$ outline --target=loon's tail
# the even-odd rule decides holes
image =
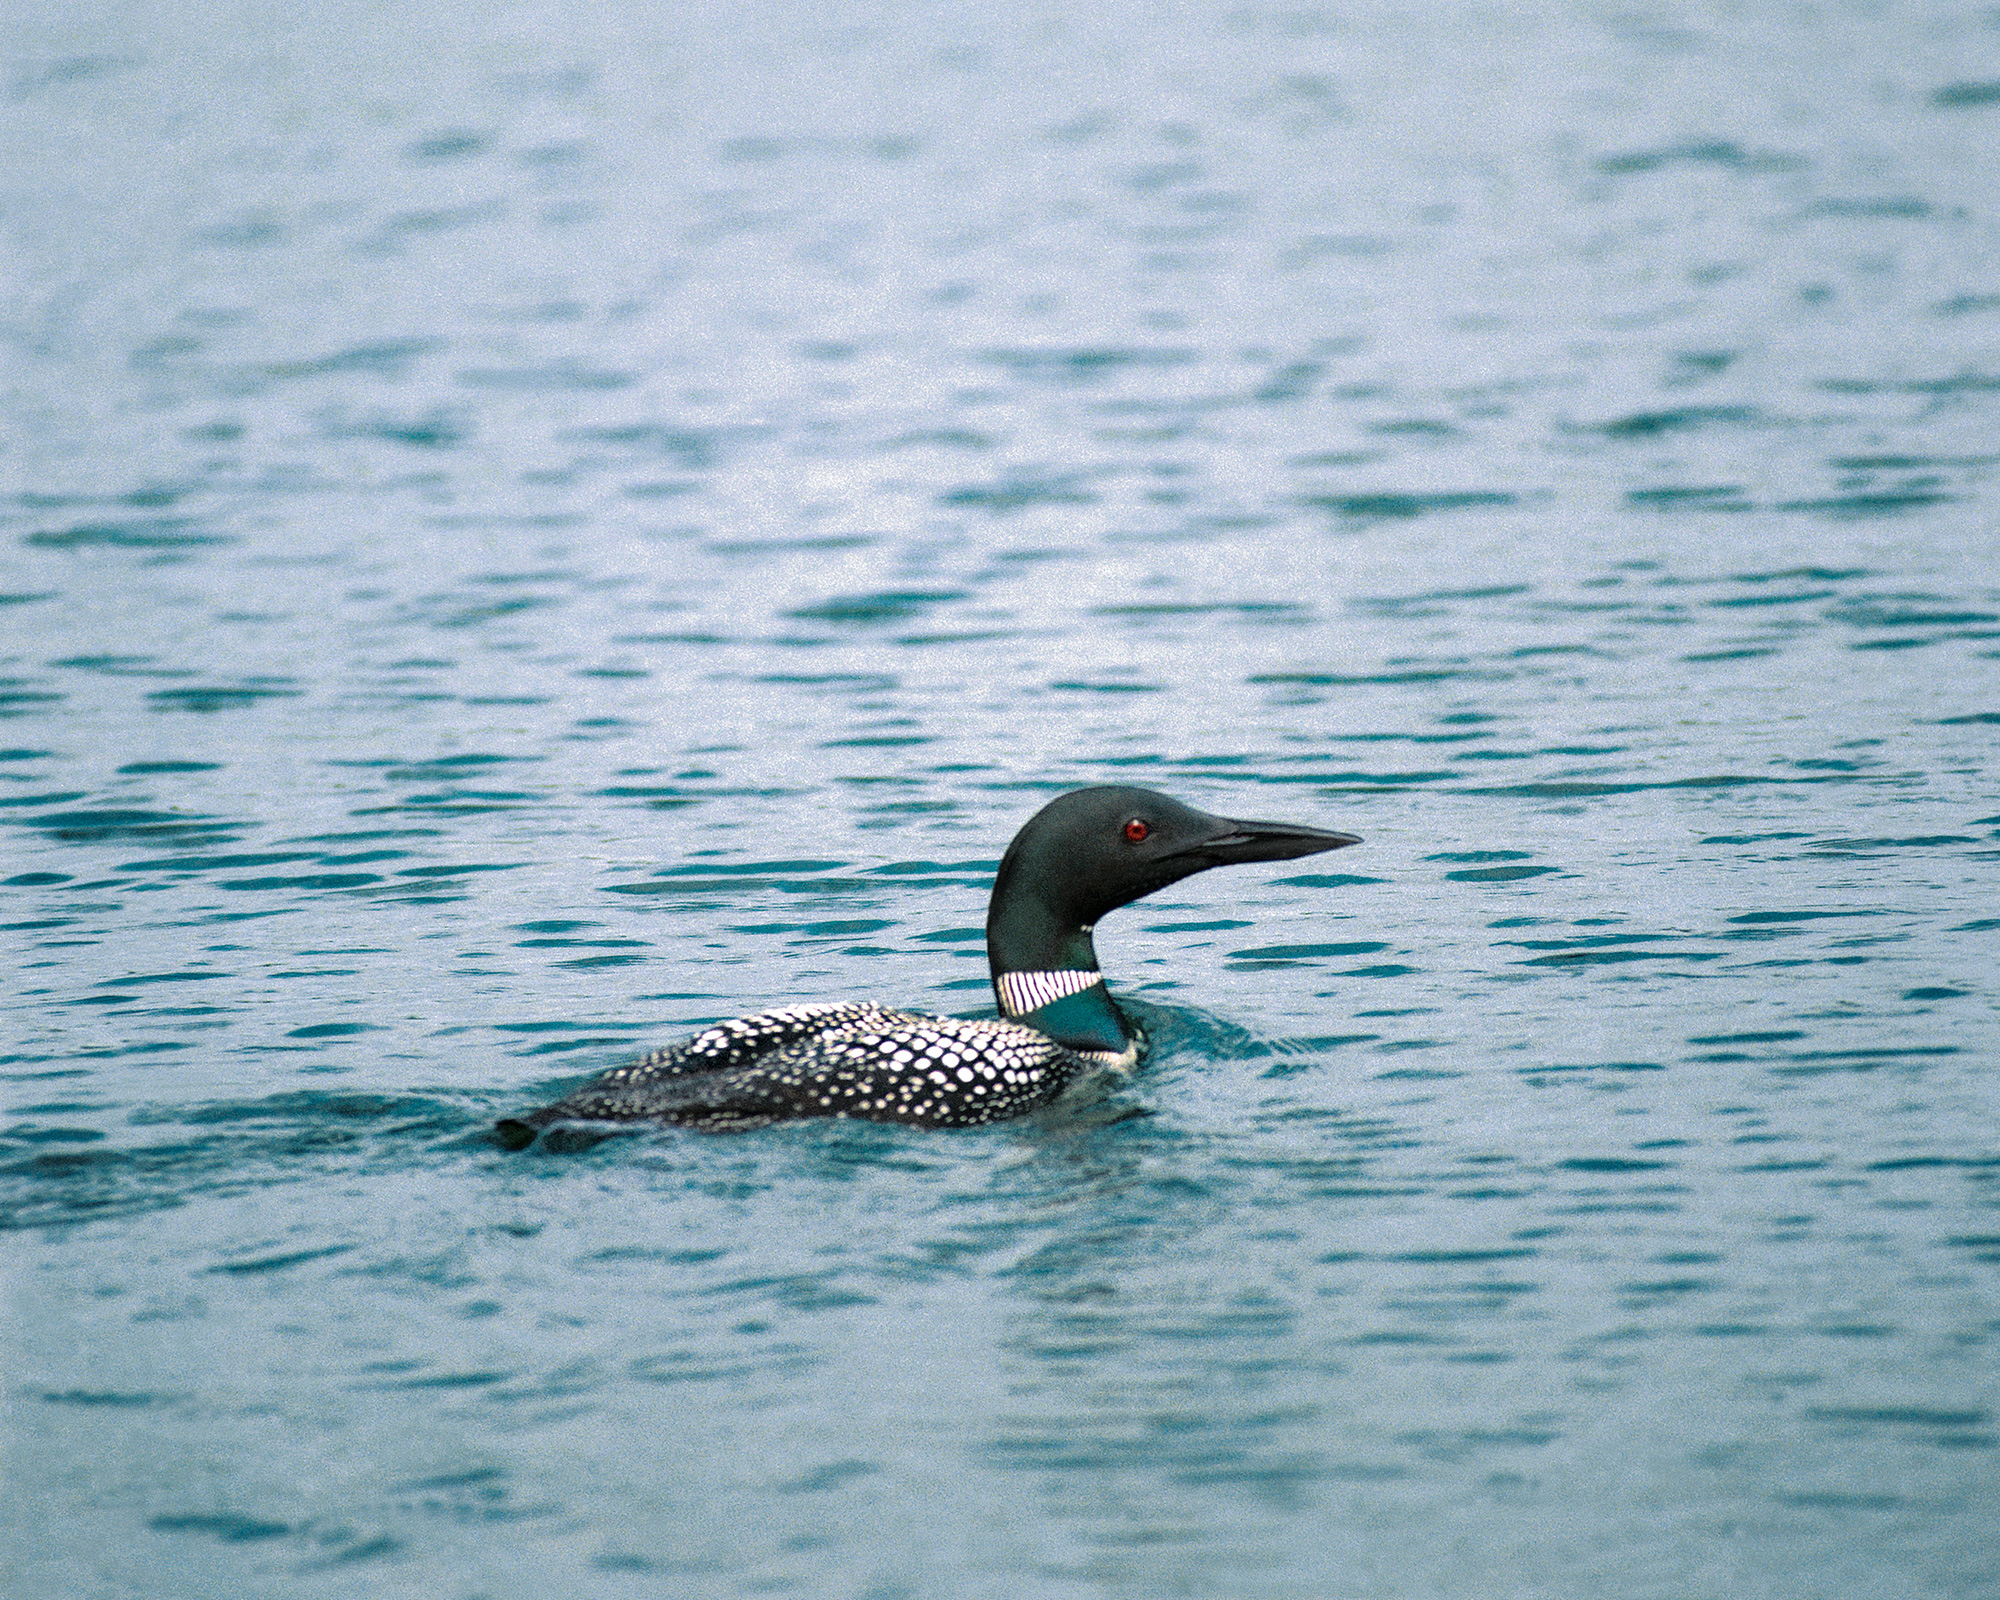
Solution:
[[[780,1119],[761,1103],[735,1103],[723,1084],[697,1082],[686,1085],[684,1093],[670,1098],[655,1091],[642,1107],[614,1108],[582,1095],[516,1116],[499,1119],[494,1126],[495,1139],[506,1150],[519,1151],[539,1143],[543,1150],[576,1152],[615,1136],[640,1132],[646,1123],[678,1125],[707,1133],[747,1132],[773,1123]]]

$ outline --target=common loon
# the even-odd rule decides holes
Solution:
[[[794,1005],[716,1024],[679,1044],[603,1074],[554,1104],[497,1123],[498,1139],[511,1150],[527,1147],[553,1122],[652,1120],[716,1131],[749,1129],[788,1118],[839,1117],[936,1127],[977,1125],[1017,1116],[1047,1104],[1092,1072],[1133,1066],[1144,1044],[1107,994],[1091,936],[1101,916],[1195,873],[1226,864],[1292,859],[1359,843],[1354,835],[1298,825],[1221,819],[1140,787],[1096,786],[1061,795],[1033,815],[1008,846],[994,881],[986,927],[989,963],[1002,1020],[972,1020],[912,1013],[863,1002]]]

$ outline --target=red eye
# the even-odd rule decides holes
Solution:
[[[1144,841],[1151,833],[1150,825],[1144,820],[1135,818],[1127,822],[1123,827],[1122,831],[1125,838],[1135,844]]]

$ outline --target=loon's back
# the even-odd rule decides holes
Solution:
[[[652,1119],[713,1131],[747,1130],[783,1119],[821,1116],[852,1117],[922,1126],[969,1126],[1017,1116],[1051,1102],[1096,1063],[1031,1028],[1008,1022],[931,1016],[860,1002],[794,1005],[713,1025],[680,1044],[604,1074],[553,1105],[499,1123],[497,1132],[508,1148],[524,1148],[552,1123]]]

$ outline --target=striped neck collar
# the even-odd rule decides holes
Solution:
[[[1025,1016],[1063,998],[1103,984],[1102,972],[1094,969],[1065,969],[1049,971],[1013,971],[996,974],[994,984],[1002,1014],[1010,1018]]]

